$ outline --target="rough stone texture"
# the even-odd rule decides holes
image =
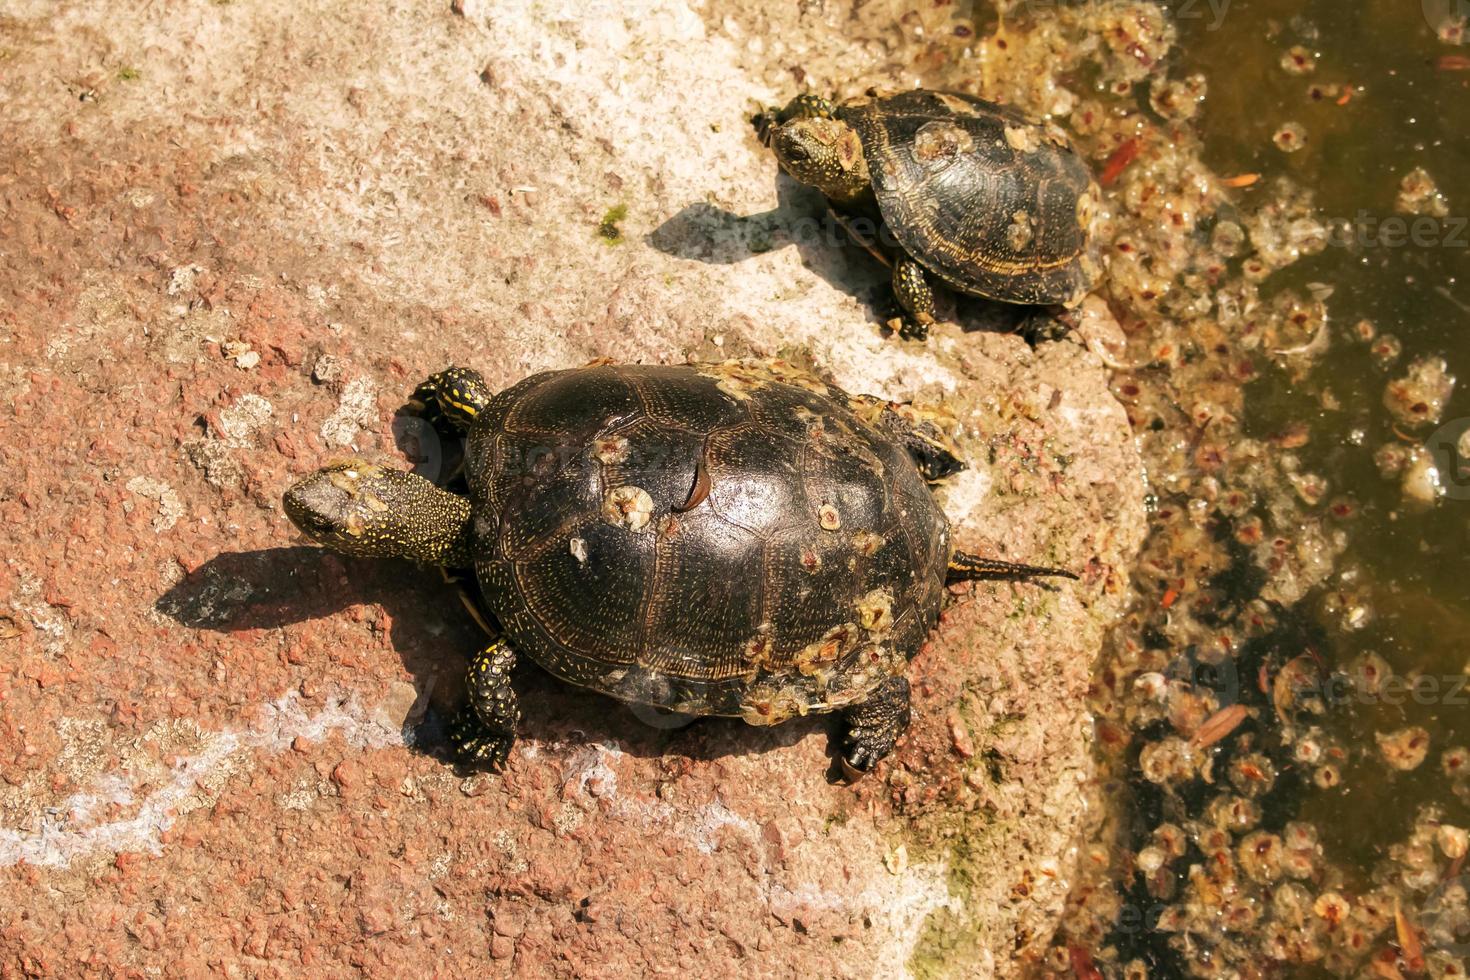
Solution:
[[[1118,610],[1142,525],[1142,478],[1125,421],[1095,357],[1072,341],[1030,349],[1014,336],[944,327],[926,347],[882,338],[882,274],[860,253],[803,237],[819,202],[777,178],[745,120],[756,104],[786,96],[760,80],[842,56],[841,18],[788,18],[778,47],[757,42],[765,14],[652,1],[626,21],[616,5],[376,6],[254,1],[216,4],[9,5],[0,27],[0,461],[0,972],[68,976],[86,969],[274,975],[347,971],[512,975],[893,975],[904,970],[1008,974],[1048,932],[1064,897],[1088,756],[1084,692],[1102,631]],[[659,730],[608,701],[524,672],[526,731],[504,777],[458,777],[435,753],[478,633],[438,577],[387,563],[347,562],[298,542],[277,503],[290,479],[347,450],[401,460],[394,439],[432,464],[435,448],[392,426],[392,411],[420,377],[453,361],[478,366],[493,384],[602,356],[655,362],[777,352],[807,359],[847,388],[901,398],[947,396],[967,425],[974,467],[945,493],[961,545],[1001,557],[1055,561],[1085,572],[1081,584],[987,584],[962,593],[916,664],[916,726],[893,760],[856,789],[830,782],[824,718],[761,731],[723,720]],[[852,50],[853,72],[878,68],[886,48]]]

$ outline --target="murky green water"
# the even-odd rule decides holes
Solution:
[[[1470,381],[1470,126],[1470,72],[1440,63],[1447,56],[1470,54],[1435,37],[1417,0],[1363,1],[1233,0],[1217,23],[1201,3],[1201,17],[1179,17],[1181,65],[1206,73],[1211,88],[1198,126],[1205,139],[1207,161],[1221,173],[1286,173],[1316,191],[1320,213],[1355,225],[1348,240],[1275,275],[1267,287],[1328,283],[1333,348],[1305,378],[1294,380],[1281,370],[1268,371],[1247,393],[1246,430],[1265,435],[1301,418],[1312,426],[1312,440],[1298,451],[1305,464],[1363,505],[1339,567],[1358,569],[1372,622],[1358,632],[1336,631],[1315,595],[1302,604],[1322,623],[1328,639],[1320,653],[1330,665],[1345,664],[1362,651],[1378,651],[1399,674],[1424,673],[1435,685],[1394,705],[1353,700],[1326,716],[1328,727],[1350,745],[1371,747],[1377,731],[1422,724],[1434,738],[1429,761],[1411,773],[1393,773],[1370,761],[1348,767],[1343,792],[1304,794],[1303,805],[1337,859],[1366,865],[1403,837],[1420,803],[1441,802],[1463,823],[1464,805],[1451,796],[1438,761],[1441,748],[1470,742],[1470,691],[1458,689],[1470,658],[1470,500],[1449,498],[1430,508],[1406,506],[1398,482],[1381,478],[1372,458],[1376,446],[1401,439],[1381,401],[1386,383],[1417,355],[1443,355],[1455,376]],[[1450,218],[1427,221],[1414,236],[1414,217],[1401,217],[1412,240],[1396,245],[1391,224],[1401,177],[1418,165],[1428,170],[1449,202]],[[1403,355],[1387,368],[1375,362],[1366,345],[1350,340],[1351,326],[1363,317],[1403,341]],[[1270,142],[1277,125],[1298,120],[1310,134],[1306,149],[1284,156]],[[1297,43],[1320,54],[1315,72],[1298,77],[1280,69],[1281,53]],[[1309,85],[1353,86],[1347,104],[1308,95]],[[1445,412],[1446,425],[1470,412],[1462,389]],[[1334,393],[1342,409],[1323,410],[1322,392]]]
[[[1171,51],[1153,14],[1134,6],[1023,0],[975,23],[984,44],[956,60],[947,78],[1043,103],[1054,89],[1007,85],[1014,68],[1057,75],[1079,103],[1060,110],[1098,164],[1116,213],[1107,296],[1131,340],[1114,388],[1129,407],[1160,497],[1151,541],[1134,572],[1140,601],[1116,634],[1095,686],[1106,803],[1047,967],[1053,975],[1152,977],[1281,975],[1462,976],[1470,939],[1463,838],[1470,817],[1470,783],[1446,774],[1446,751],[1470,744],[1470,464],[1462,479],[1445,447],[1470,427],[1470,403],[1462,389],[1425,425],[1394,418],[1384,393],[1422,359],[1443,358],[1449,374],[1470,382],[1470,48],[1435,34],[1445,15],[1470,16],[1468,0],[1166,0],[1179,36]],[[1384,454],[1411,456],[1430,446],[1444,492],[1432,503],[1410,500],[1402,472],[1385,473]],[[1193,117],[1157,100],[1192,73],[1204,76],[1208,94]],[[1400,200],[1404,179],[1419,167],[1438,185],[1437,209]],[[1296,225],[1328,229],[1328,247],[1295,251],[1280,244]],[[1243,253],[1221,245],[1213,230],[1232,221],[1246,229]],[[1360,672],[1375,654],[1394,685],[1380,690]],[[1205,169],[1228,179],[1223,193],[1192,159],[1197,136]],[[1295,153],[1280,148],[1284,129],[1306,137]],[[1316,299],[1325,298],[1325,335],[1316,334]],[[1306,211],[1280,177],[1312,194]],[[1205,720],[1232,722],[1214,735]]]

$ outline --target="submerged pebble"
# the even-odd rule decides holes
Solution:
[[[1287,122],[1277,129],[1273,136],[1273,141],[1278,149],[1286,153],[1294,153],[1305,147],[1307,140],[1307,133],[1305,127],[1295,122]]]
[[[1412,215],[1424,215],[1441,218],[1448,216],[1450,212],[1449,204],[1432,177],[1423,167],[1416,167],[1402,178],[1395,206],[1399,212]]]
[[[1416,358],[1409,366],[1406,374],[1389,382],[1383,397],[1383,405],[1399,423],[1409,426],[1436,424],[1441,420],[1445,406],[1455,387],[1455,377],[1449,373],[1447,361],[1439,357]]]

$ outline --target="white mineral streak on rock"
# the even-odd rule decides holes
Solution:
[[[284,751],[298,737],[314,741],[339,728],[349,744],[363,748],[401,743],[401,733],[378,726],[355,700],[332,704],[316,714],[309,714],[294,691],[266,706],[264,719],[257,727],[203,733],[203,748],[175,763],[169,779],[146,795],[130,816],[95,824],[90,819],[104,804],[114,803],[128,808],[134,804],[133,784],[116,771],[97,775],[88,789],[72,795],[61,806],[47,810],[37,829],[26,831],[0,827],[0,867],[22,863],[62,868],[99,852],[144,851],[157,855],[162,851],[161,835],[187,813],[216,801],[221,786],[239,768],[241,756],[253,750]]]
[[[875,934],[871,949],[876,957],[873,976],[903,976],[928,916],[940,908],[960,912],[965,902],[950,892],[947,861],[910,863],[899,874],[890,874],[879,864],[846,883],[823,879],[792,882],[772,876],[775,869],[767,867],[760,876],[762,900],[771,913],[784,920],[823,911],[835,911],[858,917],[867,917]],[[656,800],[622,798],[615,802],[609,814],[682,840],[697,853],[708,856],[718,849],[721,832],[733,832],[744,837],[755,854],[767,853],[760,825],[717,800],[687,810]],[[840,853],[881,853],[885,845],[873,826],[854,822],[842,828],[833,828],[822,849]],[[603,746],[595,746],[598,761],[587,769],[594,772],[605,757]]]

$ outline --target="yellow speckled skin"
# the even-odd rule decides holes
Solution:
[[[428,481],[411,473],[390,470],[362,460],[347,460],[331,464],[297,483],[284,494],[283,505],[290,520],[313,540],[342,553],[362,557],[404,558],[426,564],[454,567],[470,565],[469,532],[470,503],[462,497],[439,489]]]
[[[451,367],[432,376],[415,390],[410,403],[432,421],[441,418],[452,427],[465,431],[473,421],[476,415],[489,401],[493,394],[479,374],[471,369]]]
[[[906,339],[926,340],[930,326],[934,323],[934,295],[928,283],[922,266],[906,254],[895,260],[892,284],[895,295],[900,304],[909,315],[908,325],[903,332]]]
[[[456,718],[451,727],[450,738],[461,761],[497,770],[503,767],[507,759],[521,715],[517,697],[511,681],[516,659],[515,650],[505,640],[497,640],[472,659],[466,678],[469,702]]]

